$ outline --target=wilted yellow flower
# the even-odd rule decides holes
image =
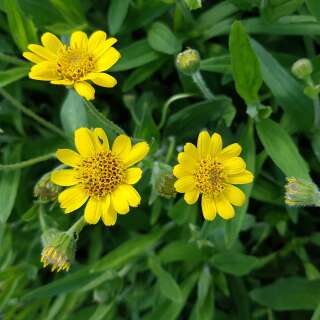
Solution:
[[[53,34],[48,32],[43,34],[41,38],[42,46],[37,44],[31,44],[27,47],[31,52],[24,52],[23,57],[36,64],[31,69],[29,76],[32,79],[44,81],[50,81],[50,83],[58,85],[64,85],[68,87],[74,87],[78,94],[84,97],[88,100],[93,100],[95,91],[93,87],[88,81],[100,86],[110,88],[116,86],[117,80],[109,74],[103,73],[114,65],[120,57],[120,54],[113,46],[118,40],[112,37],[108,38],[105,32],[101,31],[97,31],[92,34],[89,39],[85,33],[81,31],[77,31],[72,33],[69,46],[64,44]]]
[[[68,149],[58,149],[56,153],[58,159],[63,163],[73,168],[71,169],[57,170],[52,172],[51,178],[53,183],[63,186],[72,186],[59,194],[58,200],[65,213],[69,213],[78,209],[89,199],[84,212],[85,221],[90,224],[96,224],[101,217],[105,225],[114,225],[117,218],[117,214],[127,214],[129,211],[129,206],[136,207],[140,204],[141,199],[139,194],[132,185],[138,182],[142,175],[142,171],[139,167],[128,168],[130,167],[143,159],[147,154],[149,150],[149,145],[145,142],[141,142],[132,146],[130,138],[125,135],[119,135],[115,140],[111,149],[109,148],[109,144],[107,136],[103,129],[99,128],[92,130],[85,128],[80,128],[75,131],[75,145],[79,153]]]
[[[235,212],[233,206],[243,206],[245,199],[245,194],[237,187],[232,184],[247,184],[253,181],[253,174],[247,170],[245,161],[239,156],[242,150],[240,145],[236,143],[230,145],[222,149],[222,139],[220,135],[215,132],[211,137],[207,131],[203,131],[198,135],[197,147],[191,143],[186,143],[184,147],[184,152],[179,153],[178,158],[179,164],[174,167],[173,173],[178,179],[175,184],[176,190],[181,193],[185,193],[184,198],[189,205],[193,204],[198,200],[200,193],[202,196],[201,203],[203,215],[206,220],[214,220],[217,212],[223,219],[229,219],[234,217]]]

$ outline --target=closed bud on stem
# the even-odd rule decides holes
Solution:
[[[51,172],[47,172],[49,173],[44,174],[36,184],[34,188],[34,196],[40,200],[41,201],[47,202],[56,200],[59,193],[61,189],[60,187],[56,185],[51,182]]]
[[[195,73],[199,70],[200,64],[200,56],[197,50],[196,50],[189,48],[184,51],[178,54],[176,58],[176,65],[178,70],[183,73],[187,75],[191,75]]]
[[[311,75],[313,71],[313,67],[311,61],[308,59],[304,58],[296,61],[293,65],[291,70],[294,75],[298,78],[301,79],[305,79]]]
[[[320,206],[320,193],[317,185],[311,182],[293,177],[289,177],[291,178],[287,178],[287,183],[285,186],[285,203],[290,206]]]
[[[44,268],[48,266],[51,267],[51,272],[68,271],[75,256],[76,242],[74,235],[68,232],[63,232],[53,228],[45,230],[42,235],[42,239],[43,249],[41,255],[41,260]]]
[[[176,198],[175,197],[177,193],[174,187],[174,183],[176,182],[176,178],[174,177],[172,173],[164,172],[159,176],[157,187],[157,189],[158,193],[163,197],[168,199],[172,198]]]

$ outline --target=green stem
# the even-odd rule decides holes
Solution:
[[[39,204],[39,220],[42,233],[43,232],[48,228],[44,218],[44,208],[43,204]]]
[[[172,157],[172,155],[174,151],[176,140],[175,142],[175,137],[171,136],[167,139],[169,140],[169,145],[168,150],[166,156],[165,162],[168,164],[170,161]]]
[[[203,94],[204,96],[207,100],[211,100],[214,99],[214,95],[213,94],[207,86],[200,72],[201,71],[198,71],[193,74],[192,73],[192,78],[195,83]]]
[[[49,153],[51,154],[47,154],[37,157],[31,159],[16,163],[12,164],[0,164],[0,171],[3,170],[15,170],[31,166],[38,163],[49,160],[49,159],[53,159],[55,158],[55,154],[53,153]]]
[[[73,236],[75,233],[77,236],[78,237],[80,233],[86,224],[86,223],[83,216],[75,222],[66,232],[70,235]]]
[[[10,63],[16,65],[27,66],[28,64],[27,62],[23,60],[16,57],[12,56],[2,53],[0,53],[0,61],[2,61]]]
[[[316,130],[320,130],[320,105],[319,96],[317,95],[314,99],[313,97],[314,113],[314,125]]]
[[[124,134],[125,132],[117,125],[102,115],[95,107],[92,102],[84,99],[83,100],[89,112],[95,119],[101,123],[101,125],[106,127],[118,134]]]
[[[0,88],[0,95],[1,95],[7,100],[16,108],[28,116],[36,121],[44,127],[61,136],[65,138],[65,134],[64,133],[61,129],[39,116],[19,102],[19,101],[12,96],[5,90],[2,88]]]

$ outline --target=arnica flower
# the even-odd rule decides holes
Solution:
[[[93,100],[95,91],[93,87],[88,81],[100,86],[108,88],[116,86],[117,80],[109,74],[103,73],[114,65],[120,57],[120,54],[113,46],[118,40],[112,37],[108,38],[105,32],[101,31],[96,31],[88,38],[84,32],[80,31],[72,32],[69,46],[64,44],[53,34],[48,32],[43,34],[41,38],[42,46],[37,44],[31,44],[27,47],[31,52],[24,52],[23,57],[36,64],[31,69],[29,76],[32,79],[44,81],[50,81],[51,84],[62,85],[69,87],[74,87],[78,94],[84,97],[88,100]]]
[[[234,217],[235,212],[233,206],[242,206],[245,201],[245,194],[237,187],[232,184],[247,184],[253,181],[253,174],[247,170],[245,161],[239,156],[242,150],[240,145],[236,143],[230,145],[222,149],[222,139],[220,135],[215,132],[211,137],[207,131],[203,131],[198,135],[197,147],[191,143],[186,143],[184,147],[184,152],[179,153],[178,158],[179,164],[174,167],[173,173],[178,179],[175,183],[175,187],[178,192],[183,193],[185,201],[190,205],[196,203],[201,193],[202,196],[201,203],[203,215],[206,220],[211,220],[215,219],[217,212],[223,219],[229,219]]]
[[[101,218],[105,225],[114,225],[117,218],[117,214],[127,214],[129,211],[129,206],[136,207],[140,204],[141,199],[139,194],[132,185],[138,182],[142,175],[142,170],[137,167],[129,168],[144,158],[149,151],[149,145],[145,142],[141,142],[132,146],[130,138],[125,135],[119,135],[115,140],[111,149],[109,146],[108,138],[103,129],[99,128],[92,130],[85,128],[80,128],[75,131],[75,145],[79,153],[68,149],[58,149],[56,153],[57,158],[63,163],[73,168],[53,171],[51,177],[52,182],[61,186],[71,186],[59,194],[58,199],[61,207],[67,213],[73,212],[85,204],[88,199],[84,212],[85,221],[90,224],[96,224]]]
[[[67,232],[62,232],[53,228],[48,229],[43,233],[42,238],[43,249],[41,255],[41,262],[43,263],[43,267],[51,266],[51,272],[58,271],[69,271],[71,263],[74,259],[75,251],[75,241],[74,237]]]

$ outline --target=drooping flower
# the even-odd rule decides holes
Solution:
[[[103,72],[110,68],[120,59],[120,54],[113,46],[118,40],[112,37],[108,38],[105,32],[101,31],[96,31],[88,38],[85,32],[77,31],[72,33],[70,40],[70,44],[68,46],[64,44],[53,34],[48,32],[43,34],[41,38],[42,45],[31,44],[27,47],[30,51],[22,53],[24,57],[35,64],[30,70],[29,77],[36,80],[48,81],[52,84],[61,85],[68,87],[74,87],[78,94],[84,97],[88,100],[93,100],[95,91],[93,87],[88,81],[100,86],[108,88],[114,87],[118,81],[114,77]]]
[[[184,151],[179,153],[178,158],[179,164],[174,167],[173,173],[177,178],[175,185],[177,191],[184,194],[184,198],[187,204],[195,204],[201,193],[201,204],[203,215],[206,220],[213,220],[217,213],[224,219],[231,219],[235,213],[233,206],[242,206],[245,201],[245,193],[233,184],[247,184],[253,181],[253,174],[247,170],[245,161],[239,156],[242,149],[240,145],[235,143],[223,148],[221,135],[214,133],[211,137],[207,131],[203,131],[198,135],[197,147],[191,143],[186,143],[184,147]]]
[[[73,168],[53,171],[51,177],[52,182],[58,185],[70,187],[59,193],[58,200],[66,214],[75,211],[87,202],[84,212],[85,221],[90,224],[96,224],[101,218],[105,225],[114,225],[117,218],[117,214],[127,214],[129,211],[129,207],[137,207],[140,203],[141,199],[139,194],[132,185],[138,182],[142,175],[142,170],[137,167],[129,168],[143,159],[149,151],[149,147],[146,142],[142,142],[132,145],[129,137],[125,135],[119,135],[115,140],[111,149],[109,146],[108,138],[103,129],[99,128],[92,130],[85,128],[80,128],[75,131],[75,145],[79,153],[69,149],[58,149],[56,153],[58,159],[63,163]]]
[[[43,248],[41,254],[41,260],[44,268],[51,267],[52,272],[57,271],[55,272],[64,271],[69,271],[71,264],[74,259],[75,254],[76,242],[73,235],[67,232],[63,232],[53,228],[45,230],[42,236],[42,242]]]

